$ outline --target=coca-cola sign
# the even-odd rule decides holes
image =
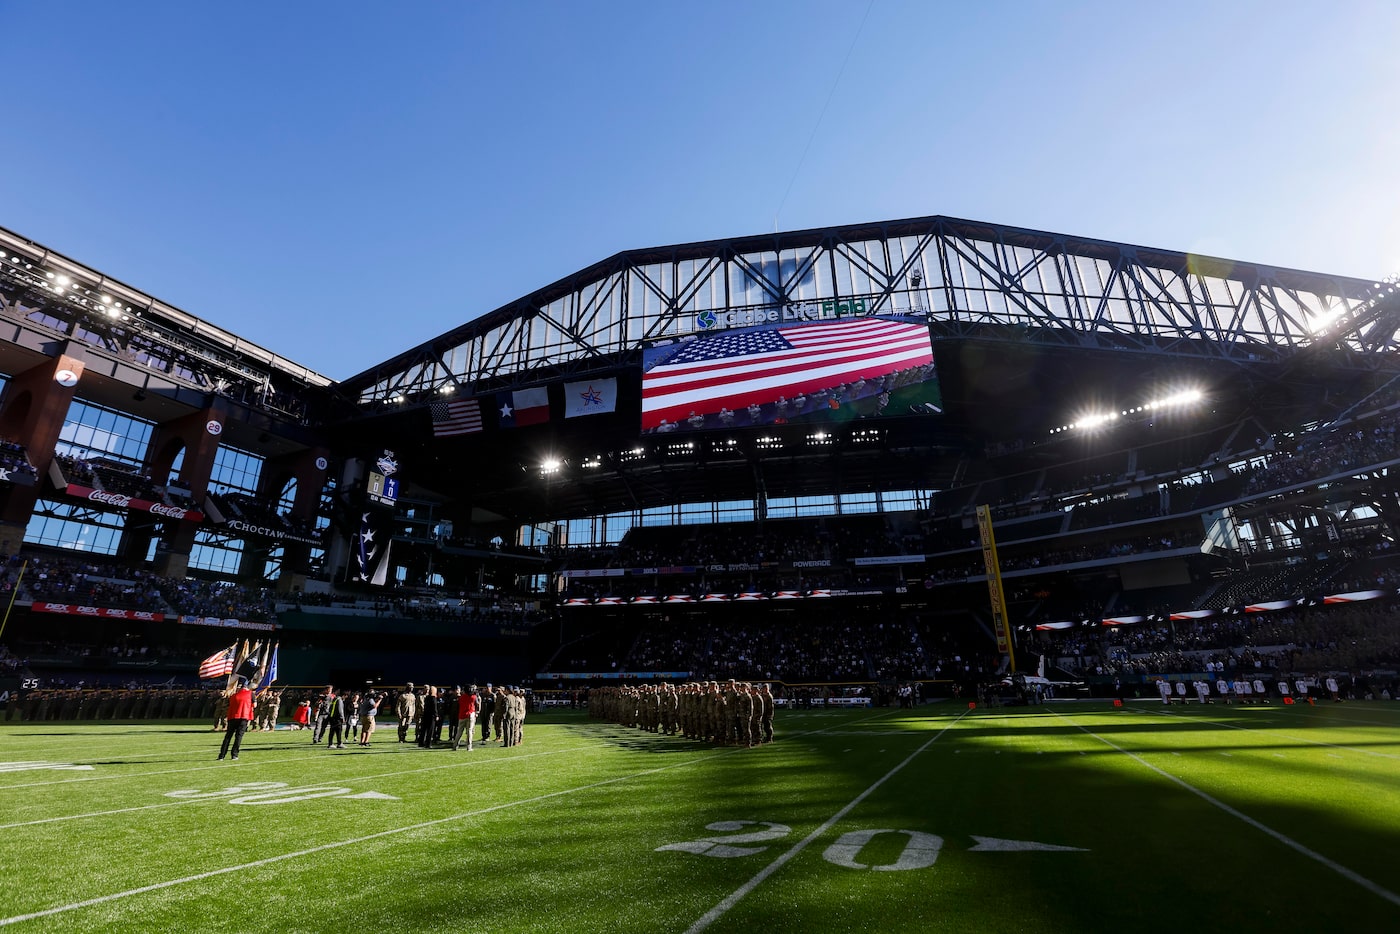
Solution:
[[[70,483],[65,491],[68,495],[111,506],[147,512],[164,517],[199,522],[204,519],[204,514],[196,510],[187,510],[159,502],[146,500],[110,491],[100,490]]]

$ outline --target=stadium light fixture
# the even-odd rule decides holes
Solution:
[[[1150,401],[1140,408],[1151,410],[1189,405],[1201,400],[1204,395],[1198,388],[1181,391],[1155,400]]]
[[[1321,334],[1346,313],[1347,308],[1339,301],[1306,322],[1308,327],[1313,334]]]
[[[555,473],[559,471],[562,465],[562,461],[554,458],[547,458],[541,463],[540,468],[542,473],[549,474]]]
[[[455,386],[449,383],[441,386],[438,391],[441,394],[445,395],[452,394],[455,390]]]

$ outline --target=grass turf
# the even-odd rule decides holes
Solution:
[[[249,734],[240,761],[214,761],[221,735],[192,724],[0,724],[0,925],[19,931],[352,931],[610,932],[1035,931],[1329,928],[1339,921],[1388,930],[1400,913],[1400,704],[1190,708],[1074,702],[1036,708],[970,709],[943,702],[916,710],[780,711],[778,742],[754,750],[718,749],[590,721],[573,712],[533,716],[521,747],[426,751],[397,744],[385,729],[369,750],[313,748],[304,731]]]

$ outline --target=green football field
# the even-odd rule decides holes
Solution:
[[[429,751],[395,743],[389,729],[368,749],[325,750],[297,731],[248,734],[240,761],[214,761],[221,735],[192,725],[45,723],[0,725],[0,925],[17,931],[596,932],[1024,932],[1396,929],[1400,910],[1400,703],[1191,708],[1070,702],[1035,708],[974,709],[944,701],[916,710],[779,711],[777,742],[757,749],[712,748],[557,713],[530,718],[521,747]]]

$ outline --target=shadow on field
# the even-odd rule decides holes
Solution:
[[[560,724],[571,733],[587,737],[592,740],[600,740],[620,748],[649,753],[668,753],[689,752],[717,748],[710,744],[686,739],[677,735],[656,734],[594,720]]]

